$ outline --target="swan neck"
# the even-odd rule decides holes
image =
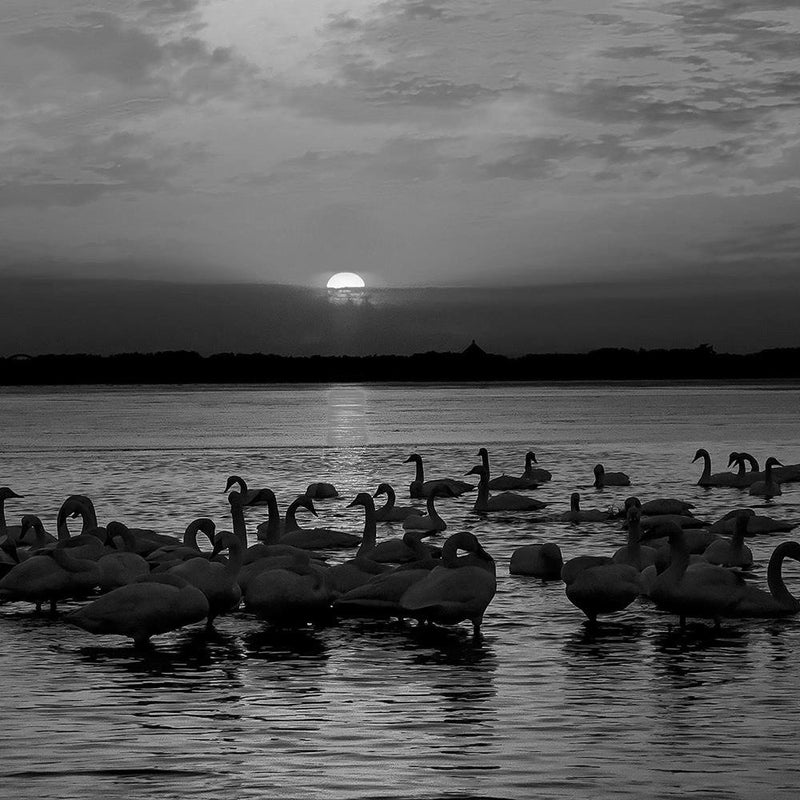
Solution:
[[[243,565],[245,548],[236,534],[228,539],[228,549],[229,553],[228,560],[224,568],[227,574],[236,577],[240,571]]]
[[[700,479],[706,479],[710,477],[711,473],[711,460],[710,456],[706,451],[702,455],[704,465],[702,474]]]
[[[800,610],[800,602],[789,591],[783,579],[782,572],[783,561],[788,557],[800,562],[800,546],[795,542],[784,542],[776,547],[769,561],[767,573],[768,586],[771,594],[781,605],[790,610],[796,611]]]
[[[231,512],[233,532],[243,548],[247,548],[247,534],[243,508],[244,507],[234,502],[231,506]]]
[[[415,480],[420,483],[424,483],[424,470],[422,461],[421,457],[415,460],[416,467],[415,476]]]
[[[435,502],[435,492],[432,492],[428,497],[426,501],[426,506],[428,514],[431,518],[439,522],[442,520],[436,509],[434,504]]]

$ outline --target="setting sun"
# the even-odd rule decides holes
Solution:
[[[350,272],[341,272],[335,274],[327,281],[327,289],[360,288],[365,288],[365,281],[357,274]]]

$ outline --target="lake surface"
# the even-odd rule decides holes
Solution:
[[[0,605],[0,796],[47,798],[349,798],[796,797],[800,778],[800,619],[729,621],[718,635],[700,623],[681,633],[674,618],[640,600],[590,631],[560,584],[508,576],[508,557],[521,544],[554,540],[567,558],[581,553],[608,554],[625,542],[618,525],[536,522],[530,514],[478,516],[469,495],[437,503],[450,531],[471,529],[497,561],[498,592],[485,617],[482,641],[474,641],[468,625],[424,633],[392,623],[348,620],[327,628],[281,633],[242,612],[220,619],[209,637],[197,626],[155,638],[153,652],[141,653],[120,637],[94,637],[18,604]],[[626,497],[677,497],[695,502],[697,515],[712,520],[743,505],[781,519],[800,520],[800,484],[785,485],[783,495],[767,503],[734,489],[701,489],[695,485],[701,469],[690,461],[699,446],[711,451],[714,471],[724,470],[731,449],[800,463],[800,389],[795,386],[524,386],[151,387],[0,390],[0,481],[26,497],[6,503],[8,521],[36,512],[52,531],[58,506],[69,493],[92,496],[101,524],[115,519],[180,535],[191,518],[208,515],[227,528],[226,477],[233,472],[275,491],[282,508],[315,479],[333,481],[342,498],[317,503],[321,523],[360,532],[364,515],[346,507],[355,494],[389,480],[405,504],[413,469],[403,461],[414,450],[424,455],[428,477],[461,476],[477,462],[477,447],[488,446],[494,473],[520,474],[529,448],[554,478],[533,493],[555,512],[567,509],[570,492],[581,491],[584,508],[620,506]],[[594,491],[592,469],[597,462],[632,475],[633,487]],[[760,586],[774,545],[796,534],[775,534],[751,540]],[[790,564],[786,583],[800,589],[800,571]],[[379,526],[379,535],[398,535],[399,526]],[[264,513],[248,511],[251,533]]]

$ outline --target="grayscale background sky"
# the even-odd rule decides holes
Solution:
[[[598,1],[342,0],[4,0],[0,14],[0,272],[9,311],[0,320],[0,351],[195,347],[289,352],[351,350],[406,352],[430,345],[458,346],[477,335],[489,349],[517,352],[587,349],[596,346],[683,346],[709,340],[724,350],[800,344],[796,306],[800,293],[800,6],[796,0]],[[318,290],[339,269],[360,273],[372,290],[368,329],[344,308],[325,308]],[[294,293],[273,284],[303,287]]]

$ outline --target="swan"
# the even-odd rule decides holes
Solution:
[[[207,538],[213,549],[216,528],[215,523],[209,518],[197,518],[188,524],[185,530],[182,543],[171,545],[163,546],[147,554],[146,559],[152,568],[167,564],[173,566],[180,562],[201,556],[207,557],[200,548],[197,541],[197,537],[200,532]]]
[[[35,515],[28,514],[21,517],[20,533],[17,543],[19,547],[25,546],[26,550],[31,553],[44,548],[50,545],[54,545],[60,540],[46,531],[40,518]]]
[[[209,613],[208,601],[201,591],[176,575],[162,573],[155,575],[146,575],[131,583],[105,594],[81,608],[71,612],[64,617],[66,621],[95,635],[114,634],[133,638],[136,647],[146,645],[151,637],[203,620]]]
[[[489,480],[489,489],[503,491],[507,490],[532,489],[538,488],[540,484],[540,480],[547,480],[534,477],[531,461],[535,461],[535,455],[529,451],[526,455],[525,470],[521,476],[517,477],[504,474]],[[483,466],[489,471],[488,451],[484,448],[480,448],[478,455],[481,457]],[[543,473],[548,472],[545,470],[539,470],[538,472]]]
[[[736,485],[740,487],[746,487],[763,478],[763,473],[760,472],[757,460],[751,455],[747,453],[734,451],[730,453],[728,465],[729,470],[734,465],[738,465],[738,470],[735,474],[737,479]],[[746,470],[749,464],[750,470]]]
[[[5,501],[9,499],[21,499],[24,497],[18,494],[8,487],[0,487],[0,537],[6,536],[15,541],[19,538],[21,531],[21,527],[16,525],[8,526],[5,514]]]
[[[420,553],[428,555],[438,554],[438,549],[421,543],[421,538],[436,532],[432,530],[410,530],[401,538],[394,538],[378,542],[376,540],[376,522],[378,514],[375,508],[373,498],[367,493],[360,493],[347,507],[362,506],[365,510],[365,530],[363,539],[357,554],[379,564],[393,563],[397,564],[410,562],[417,558]],[[415,537],[418,544],[413,547],[409,546],[407,536],[411,535]]]
[[[376,526],[374,500],[368,493],[362,492],[347,506],[348,508],[360,506],[365,509],[365,525],[362,540],[354,558],[329,568],[328,573],[334,595],[339,596],[371,579],[375,575],[387,571],[389,567],[376,561],[373,557],[376,546]]]
[[[100,557],[97,562],[100,573],[98,583],[101,591],[106,592],[132,582],[137,578],[150,572],[150,564],[141,556],[134,552],[135,546],[135,538],[124,524],[117,522],[110,522],[107,527],[109,539],[112,543],[115,537],[119,537],[123,543],[123,550],[119,552],[108,553]]]
[[[413,453],[406,459],[404,463],[415,463],[416,467],[416,472],[415,479],[410,485],[409,489],[411,498],[423,499],[428,497],[437,486],[446,485],[451,491],[450,496],[458,496],[475,488],[474,485],[454,479],[447,478],[436,480],[424,481],[424,470],[422,457],[419,454]]]
[[[657,552],[655,548],[641,544],[642,529],[641,524],[641,509],[634,505],[629,508],[627,513],[628,539],[627,545],[618,549],[612,556],[612,561],[616,564],[625,564],[633,567],[640,572],[656,562]]]
[[[106,548],[104,543],[107,539],[107,529],[98,526],[94,507],[90,499],[81,495],[71,495],[62,503],[57,516],[57,540],[39,546],[37,552],[51,552],[57,548],[68,548],[74,557],[96,560],[110,551]],[[34,515],[27,515],[28,520],[35,533],[37,542],[50,538],[44,530],[40,519]],[[81,516],[82,520],[81,533],[73,536],[70,532],[67,521],[68,516]],[[27,535],[27,529],[22,535]]]
[[[357,546],[361,543],[362,538],[354,534],[327,528],[303,529],[299,528],[286,533],[280,538],[280,543],[290,545],[308,550],[343,549]],[[305,502],[299,503],[297,507],[301,505],[307,508],[316,515],[311,499],[303,495]]]
[[[256,489],[250,489],[244,479],[237,475],[230,475],[227,480],[223,493],[227,493],[234,486],[239,485],[239,492],[231,492],[241,504],[242,506],[257,505],[265,504],[265,500],[260,494],[260,490]]]
[[[567,598],[588,617],[591,623],[595,623],[598,614],[612,613],[626,608],[640,595],[642,586],[638,569],[628,564],[610,563],[589,565],[584,568],[570,573],[570,581],[566,582],[565,591]]]
[[[800,601],[791,595],[785,584],[782,574],[782,563],[787,557],[800,562],[800,544],[793,541],[778,544],[770,558],[767,571],[769,592],[748,585],[742,598],[730,613],[735,617],[770,617],[796,614],[800,609]]]
[[[782,466],[780,462],[774,457],[770,457],[765,461],[764,480],[755,482],[751,485],[749,491],[750,495],[760,496],[768,499],[782,494],[779,482],[773,474],[773,466]]]
[[[466,618],[472,622],[474,635],[478,637],[484,613],[496,592],[496,573],[494,560],[483,548],[476,537],[469,532],[461,531],[450,536],[443,545],[441,564],[407,589],[400,601],[401,608],[406,614],[419,620],[453,626]],[[458,557],[458,549],[467,550],[469,555]]]
[[[426,500],[427,514],[419,516],[411,516],[406,518],[403,523],[404,530],[419,530],[428,531],[434,533],[446,530],[447,526],[446,523],[438,513],[434,505],[436,497],[442,496],[451,497],[453,496],[452,490],[444,483],[433,488]]]
[[[412,532],[406,532],[404,538],[409,549],[416,550],[417,556],[415,561],[387,571],[375,576],[365,583],[345,593],[334,602],[334,608],[338,613],[353,616],[376,618],[397,617],[402,620],[405,614],[400,604],[401,598],[411,586],[428,575],[431,569],[438,565],[439,561],[420,548],[420,541]]]
[[[525,545],[518,548],[511,555],[509,570],[509,574],[531,576],[545,580],[560,580],[563,564],[563,558],[562,553],[558,545],[553,543]]]
[[[226,564],[200,557],[188,560],[170,569],[167,574],[175,575],[199,589],[208,601],[207,629],[211,629],[216,616],[237,608],[241,599],[241,592],[237,579],[243,560],[244,550],[239,536],[233,533],[221,533],[214,539],[214,555],[225,549],[230,553]]]
[[[45,554],[35,555],[12,568],[0,581],[0,600],[15,601],[28,601],[36,604],[36,610],[40,612],[42,603],[49,602],[51,613],[56,614],[58,601],[74,596],[88,593],[99,583],[100,571],[96,561],[90,559],[76,558],[64,547],[60,545]]]
[[[746,585],[743,577],[728,569],[702,560],[690,564],[690,553],[685,541],[685,533],[678,525],[670,525],[668,534],[670,554],[669,566],[655,577],[648,594],[658,608],[679,615],[681,628],[685,628],[687,616],[713,619],[717,628],[723,616],[728,616],[746,594]],[[647,539],[652,533],[647,531],[643,538]]]
[[[580,497],[579,493],[575,492],[570,495],[570,511],[564,512],[557,517],[559,521],[576,523],[581,522],[602,522],[611,519],[611,512],[597,509],[585,510],[580,510]]]
[[[284,526],[283,527],[283,534],[298,530],[303,530],[297,522],[296,515],[298,509],[303,508],[307,510],[316,517],[317,513],[311,499],[305,495],[300,495],[291,502],[287,508]]]
[[[704,465],[703,471],[697,483],[698,486],[707,487],[737,487],[739,484],[738,476],[731,472],[711,473],[711,457],[707,450],[703,448],[698,448],[692,461],[692,463],[702,458]]]
[[[466,475],[475,474],[479,476],[478,495],[474,505],[474,510],[480,512],[505,511],[537,511],[542,509],[548,504],[538,500],[509,492],[505,492],[489,497],[488,472],[482,465],[475,465]]]
[[[692,503],[676,499],[668,498],[657,498],[641,504],[641,514],[644,516],[654,516],[673,515],[687,517],[693,516],[692,510],[695,506]]]
[[[747,568],[753,565],[753,558],[751,550],[744,543],[744,539],[748,534],[748,523],[751,516],[745,511],[739,511],[735,517],[735,531],[730,541],[722,539],[715,540],[703,552],[702,557],[710,563],[728,567],[740,567]]]
[[[409,506],[399,507],[395,505],[396,499],[396,495],[393,487],[389,484],[384,482],[379,484],[377,489],[373,496],[375,498],[384,494],[387,496],[387,502],[380,508],[376,510],[376,520],[380,522],[403,522],[408,516],[420,516],[423,512],[418,508]]]
[[[606,472],[602,464],[598,464],[592,469],[595,476],[594,487],[600,490],[606,486],[629,486],[631,482],[629,476],[622,472]]]
[[[322,500],[335,498],[340,495],[333,484],[325,482],[315,482],[308,485],[305,494],[312,499]]]
[[[716,534],[732,534],[736,526],[736,516],[740,513],[746,513],[749,518],[747,525],[748,533],[754,535],[778,532],[789,532],[797,527],[797,523],[776,520],[767,516],[758,515],[751,509],[740,509],[728,513],[710,526],[708,530]]]
[[[333,595],[325,570],[303,560],[299,555],[278,567],[263,570],[249,580],[243,593],[245,608],[253,614],[278,627],[297,627],[326,618],[329,614]]]

